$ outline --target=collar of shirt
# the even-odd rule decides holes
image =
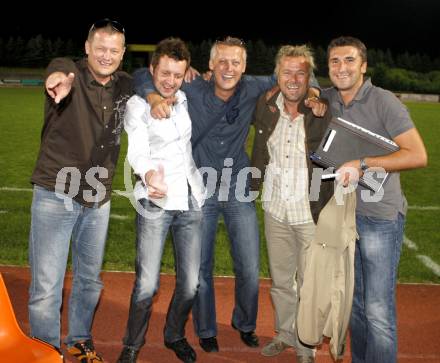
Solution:
[[[293,119],[292,118],[290,114],[289,114],[285,111],[284,102],[284,97],[282,93],[280,92],[275,102],[280,112],[280,117],[287,119],[292,122],[293,122],[299,119],[302,119],[304,115],[300,113],[299,112],[298,116]]]
[[[222,106],[226,104],[231,104],[233,103],[232,107],[237,107],[240,99],[242,84],[242,80],[240,79],[237,83],[236,85],[233,93],[226,101],[218,97],[215,93],[215,84],[214,75],[208,82],[207,80],[210,90],[214,96],[212,101],[218,106]]]
[[[79,61],[79,67],[84,74],[85,79],[88,86],[94,86],[94,87],[98,86],[107,88],[111,88],[113,86],[113,82],[117,82],[118,77],[116,73],[112,74],[109,82],[108,82],[104,85],[96,81],[96,80],[93,76],[88,66],[88,63],[87,58],[85,58]]]
[[[358,101],[362,100],[372,87],[371,79],[369,78],[367,78],[362,85],[351,102],[350,103],[350,104],[356,101]],[[342,105],[344,105],[344,103],[341,96],[339,92],[337,92],[337,101]]]
[[[171,112],[170,113],[170,117],[172,118],[177,116],[180,112],[180,107],[184,107],[187,111],[187,101],[185,93],[179,90],[175,93],[176,100],[174,104],[170,107]]]

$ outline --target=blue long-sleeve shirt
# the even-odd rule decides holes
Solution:
[[[192,123],[193,156],[197,167],[211,167],[215,169],[220,177],[226,158],[232,158],[232,177],[231,188],[235,183],[235,178],[241,169],[249,166],[249,159],[245,151],[245,145],[255,106],[259,96],[276,84],[276,76],[250,76],[244,75],[240,82],[240,90],[238,99],[233,101],[234,96],[226,102],[216,96],[214,90],[214,80],[206,81],[199,77],[189,83],[183,83],[182,89],[186,94],[188,101],[188,108]],[[134,72],[135,92],[143,97],[155,90],[151,76],[145,67]],[[235,117],[226,117],[225,113],[229,102],[235,102],[234,110],[230,113]],[[226,166],[231,166],[229,161]]]

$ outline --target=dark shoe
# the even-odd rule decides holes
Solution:
[[[231,324],[232,328],[239,331],[241,339],[247,346],[254,348],[259,346],[259,341],[254,331],[246,332],[244,332],[240,330],[232,323]]]
[[[185,337],[182,339],[175,342],[166,342],[164,343],[166,347],[174,351],[177,357],[181,360],[186,363],[192,363],[196,361],[196,353],[193,348],[189,345]]]
[[[216,337],[211,337],[207,338],[199,338],[199,343],[202,348],[205,352],[218,352],[219,350],[218,342],[217,341]]]
[[[139,351],[129,347],[124,347],[118,359],[117,363],[135,363],[137,362],[137,358]]]
[[[103,360],[96,352],[92,340],[89,340],[78,342],[69,348],[68,349],[68,353],[74,356],[79,362],[84,363],[94,363],[103,362]]]

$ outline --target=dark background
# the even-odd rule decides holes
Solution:
[[[204,5],[191,4],[190,2],[170,3],[162,1],[154,5],[147,1],[141,3],[127,2],[95,2],[100,9],[89,10],[85,4],[64,2],[56,4],[40,2],[34,7],[22,4],[10,5],[2,11],[0,22],[0,36],[5,40],[10,36],[21,36],[25,39],[40,34],[47,38],[71,38],[77,41],[85,40],[89,27],[96,20],[106,16],[119,21],[126,27],[127,43],[137,43],[154,44],[163,38],[169,36],[178,36],[187,41],[197,43],[203,40],[215,39],[230,35],[239,37],[247,41],[261,39],[271,45],[308,43],[325,47],[332,38],[341,35],[354,35],[364,41],[368,48],[389,49],[394,53],[425,53],[432,57],[439,57],[440,0],[409,0],[333,1],[322,4],[313,1],[301,2],[296,0],[267,2],[265,6],[241,3],[235,0],[229,1],[208,2]],[[92,1],[87,4],[95,7]]]

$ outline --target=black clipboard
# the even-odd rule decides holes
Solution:
[[[311,153],[310,158],[317,164],[326,168],[332,168],[337,169],[344,163],[348,161],[370,156],[379,156],[386,155],[399,150],[398,145],[393,141],[360,126],[341,118],[337,118],[333,117],[319,146],[315,152]],[[389,173],[366,172],[359,180],[359,184],[377,193],[383,186],[389,177]]]

